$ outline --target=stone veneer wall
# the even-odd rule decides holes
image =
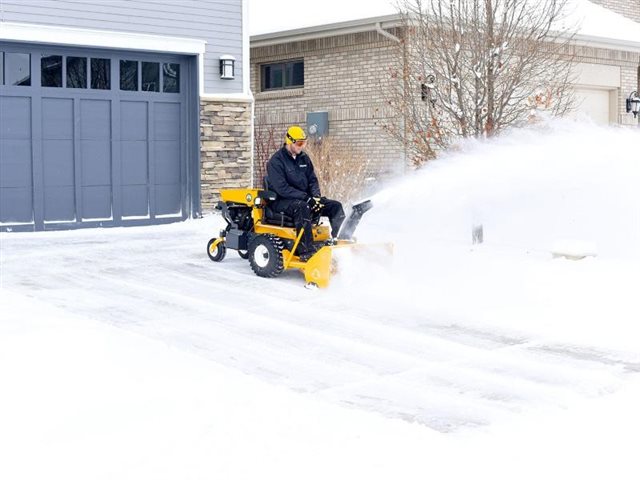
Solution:
[[[219,189],[224,188],[233,188],[252,187],[252,144],[251,103],[245,101],[239,102],[218,101],[201,99],[200,104],[201,176],[201,203],[203,212],[210,212],[219,198]]]
[[[635,21],[640,23],[640,0],[591,0],[592,2],[600,5]]]

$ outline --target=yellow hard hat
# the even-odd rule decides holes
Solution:
[[[307,137],[304,131],[300,126],[295,125],[288,128],[285,138],[285,144],[291,144],[297,141],[306,141]]]

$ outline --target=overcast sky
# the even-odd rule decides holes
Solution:
[[[398,0],[368,0],[364,2],[350,2],[346,0],[299,0],[295,2],[280,0],[249,0],[250,35],[256,35],[352,20],[396,14]],[[569,0],[570,25],[581,25],[581,34],[598,37],[609,38],[632,42],[640,44],[640,24],[585,0]]]
[[[280,0],[249,0],[249,8],[250,34],[254,35],[284,30],[290,30],[312,26],[338,22],[393,14],[397,12],[395,5],[395,0],[368,0],[364,2],[351,2],[343,0],[327,0],[299,1],[295,2]]]

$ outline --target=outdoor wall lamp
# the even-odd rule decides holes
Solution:
[[[435,89],[435,76],[431,74],[426,76],[426,83],[421,83],[421,100],[424,102],[429,101],[434,108],[437,101],[437,95]]]
[[[633,91],[629,96],[626,101],[626,113],[633,113],[634,119],[640,111],[640,97],[637,91]]]
[[[221,55],[219,60],[220,62],[220,79],[235,79],[235,58],[230,55]]]

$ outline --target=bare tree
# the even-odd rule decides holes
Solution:
[[[346,203],[350,203],[358,198],[368,187],[370,161],[356,149],[350,148],[330,136],[326,136],[320,139],[310,137],[305,150],[312,160],[316,174],[320,182],[323,195]],[[262,188],[268,160],[283,144],[283,136],[287,129],[286,125],[269,124],[257,126],[254,131],[255,164],[254,177],[254,183],[258,188]]]
[[[359,198],[369,186],[368,182],[369,159],[356,150],[340,143],[337,138],[327,136],[318,140],[312,139],[307,143],[306,151],[310,156],[320,183],[322,194],[328,197],[339,200],[344,203],[351,203]]]
[[[266,174],[266,166],[268,161],[275,151],[282,146],[284,134],[281,132],[286,132],[287,126],[283,124],[260,124],[256,123],[254,130],[254,184],[259,188],[263,188],[263,181]]]
[[[408,152],[417,164],[435,157],[439,149],[448,147],[454,138],[492,136],[511,126],[521,125],[531,120],[532,110],[544,109],[553,115],[564,115],[573,105],[571,85],[572,59],[569,46],[575,33],[575,26],[568,26],[565,13],[567,0],[402,0],[399,5],[404,35],[401,44],[400,65],[392,70],[388,104],[401,122],[386,126],[390,134],[405,143]]]

